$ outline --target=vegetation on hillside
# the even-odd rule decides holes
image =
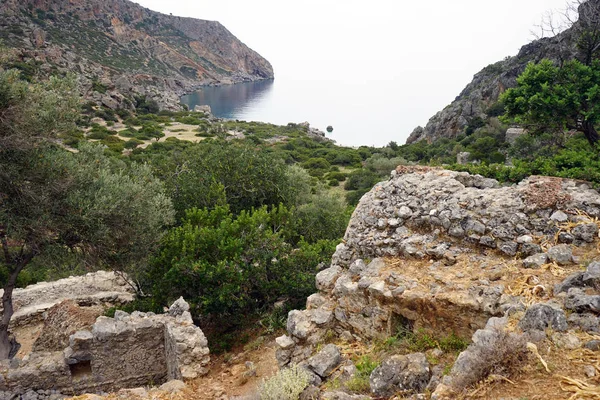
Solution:
[[[130,110],[114,110],[89,103],[80,105],[72,77],[38,82],[32,66],[22,66],[2,53],[0,73],[0,233],[3,256],[0,266],[0,279],[5,288],[3,320],[0,324],[0,358],[10,351],[8,332],[12,288],[42,279],[53,279],[73,270],[81,272],[103,267],[127,271],[140,296],[135,306],[157,311],[181,295],[190,302],[194,319],[214,328],[215,337],[224,338],[243,323],[274,313],[283,316],[288,308],[300,307],[307,295],[314,291],[314,276],[328,261],[342,237],[352,211],[361,197],[400,164],[444,165],[452,169],[482,174],[510,185],[534,173],[600,182],[600,161],[595,131],[600,63],[573,61],[557,66],[547,61],[529,66],[517,84],[487,110],[488,119],[474,118],[459,137],[428,143],[349,148],[310,134],[306,126],[293,123],[283,126],[255,122],[219,120],[203,113],[159,111],[158,104],[144,97],[136,98]],[[505,140],[506,129],[516,123],[527,127],[529,132],[510,143]],[[472,163],[455,165],[458,153],[470,152]],[[94,82],[95,90],[102,91],[102,83]],[[228,346],[224,339],[210,342]],[[274,303],[285,305],[275,311]]]

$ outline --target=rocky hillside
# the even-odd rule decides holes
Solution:
[[[424,140],[430,143],[440,138],[453,138],[464,132],[469,125],[475,125],[503,111],[494,108],[500,95],[507,89],[516,86],[516,79],[524,70],[528,63],[537,62],[545,58],[557,61],[573,58],[576,54],[573,38],[579,28],[577,24],[554,37],[536,40],[522,47],[516,56],[508,57],[484,68],[474,76],[472,82],[468,84],[452,103],[432,117],[424,128],[420,126],[414,129],[407,140],[408,144]]]
[[[0,3],[0,39],[6,45],[17,50],[25,70],[32,73],[74,72],[80,76],[86,96],[111,108],[128,104],[124,99],[136,95],[146,95],[158,101],[162,108],[177,108],[179,96],[201,85],[222,84],[273,78],[273,70],[269,62],[241,42],[218,22],[164,15],[144,8],[127,0],[7,0]]]
[[[581,389],[583,397],[598,392],[596,356],[591,357],[599,338],[600,262],[598,258],[598,217],[600,213],[600,195],[585,182],[533,176],[515,186],[501,187],[498,182],[475,175],[425,167],[397,167],[389,181],[378,184],[362,198],[351,219],[342,244],[337,247],[330,266],[316,276],[317,292],[307,299],[306,310],[289,312],[286,335],[278,338],[277,358],[281,367],[298,364],[305,369],[312,384],[326,391],[332,387],[347,393],[323,393],[323,398],[348,399],[391,398],[395,395],[437,399],[472,398],[530,398],[534,393],[548,399],[566,398]],[[372,397],[347,395],[360,392]],[[501,386],[494,378],[506,379]]]

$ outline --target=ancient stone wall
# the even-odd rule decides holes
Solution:
[[[172,379],[190,379],[208,373],[206,367],[210,359],[206,338],[200,329],[193,325],[188,305],[182,298],[174,303],[166,314],[161,315],[137,312],[130,314],[117,310],[114,318],[99,317],[90,330],[81,330],[70,336],[68,347],[59,352],[35,352],[22,359],[0,362],[0,392],[21,393],[27,390],[57,390],[65,394],[79,394],[89,392],[108,392],[126,388],[160,384]]]
[[[478,329],[484,328],[489,318],[525,309],[528,303],[521,292],[514,291],[515,282],[537,291],[538,301],[551,299],[552,285],[559,282],[550,274],[543,274],[548,281],[530,288],[526,280],[532,270],[553,262],[565,268],[580,269],[571,249],[597,241],[600,212],[600,195],[585,182],[545,177],[531,177],[517,185],[501,187],[495,180],[441,169],[399,167],[388,181],[379,184],[363,197],[353,215],[344,238],[332,258],[331,266],[318,274],[316,280],[318,292],[307,299],[306,310],[290,312],[287,324],[288,335],[278,338],[278,360],[281,366],[306,360],[330,331],[343,339],[367,339],[391,335],[402,329],[424,328],[436,332],[452,332],[467,338]]]
[[[15,312],[11,320],[11,327],[20,326],[42,321],[44,312],[64,300],[71,299],[81,303],[106,303],[114,305],[124,304],[132,301],[134,297],[134,291],[121,276],[109,271],[99,271],[93,273],[89,273],[83,276],[71,277],[52,282],[43,282],[23,288],[15,289],[13,295],[13,304]],[[0,295],[4,292],[0,288]]]

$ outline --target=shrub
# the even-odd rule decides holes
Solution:
[[[491,336],[487,339],[485,345],[472,344],[468,349],[459,356],[451,372],[452,380],[452,385],[456,388],[461,390],[480,381],[493,374],[504,376],[509,378],[523,366],[528,361],[528,353],[526,345],[526,341],[522,335],[518,335],[502,331],[495,331],[495,335]]]
[[[309,384],[310,378],[307,372],[296,364],[295,366],[281,370],[273,377],[263,382],[260,388],[260,400],[297,400],[300,395]]]
[[[158,302],[165,305],[182,295],[190,304],[195,317],[212,318],[223,328],[242,323],[248,316],[260,311],[274,303],[279,297],[287,297],[293,306],[299,306],[314,289],[314,281],[318,264],[327,260],[332,256],[337,241],[320,241],[314,244],[301,241],[296,248],[284,240],[292,214],[283,206],[270,209],[263,207],[249,212],[243,211],[234,217],[227,206],[218,206],[211,210],[188,209],[181,226],[172,229],[165,238],[158,255],[151,264],[151,270],[144,284],[153,287],[152,292]]]
[[[135,98],[135,106],[138,113],[143,114],[154,114],[158,113],[160,109],[157,102],[154,100],[145,96],[139,96]]]
[[[116,132],[110,130],[105,127],[98,125],[96,125],[92,127],[87,136],[89,139],[93,139],[102,140],[108,137],[108,136],[116,134]]]
[[[143,141],[133,138],[132,138],[125,143],[124,147],[128,149],[133,149],[140,145],[144,143]]]
[[[294,212],[294,231],[296,235],[304,237],[309,243],[313,243],[321,239],[328,239],[332,240],[342,238],[350,218],[350,211],[341,196],[330,193],[319,193],[312,196],[309,202],[298,207]]]

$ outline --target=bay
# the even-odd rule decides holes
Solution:
[[[197,105],[210,105],[214,116],[222,118],[266,122],[281,125],[289,123],[309,122],[311,126],[326,132],[326,127],[330,125],[335,129],[326,135],[341,145],[352,146],[384,146],[391,141],[403,144],[414,125],[410,128],[398,126],[398,119],[407,113],[415,115],[410,108],[419,107],[413,98],[401,96],[404,81],[391,79],[386,80],[338,79],[334,76],[325,77],[321,74],[306,74],[305,68],[303,76],[283,75],[272,80],[202,88],[198,91],[182,97],[181,101],[192,109]]]

